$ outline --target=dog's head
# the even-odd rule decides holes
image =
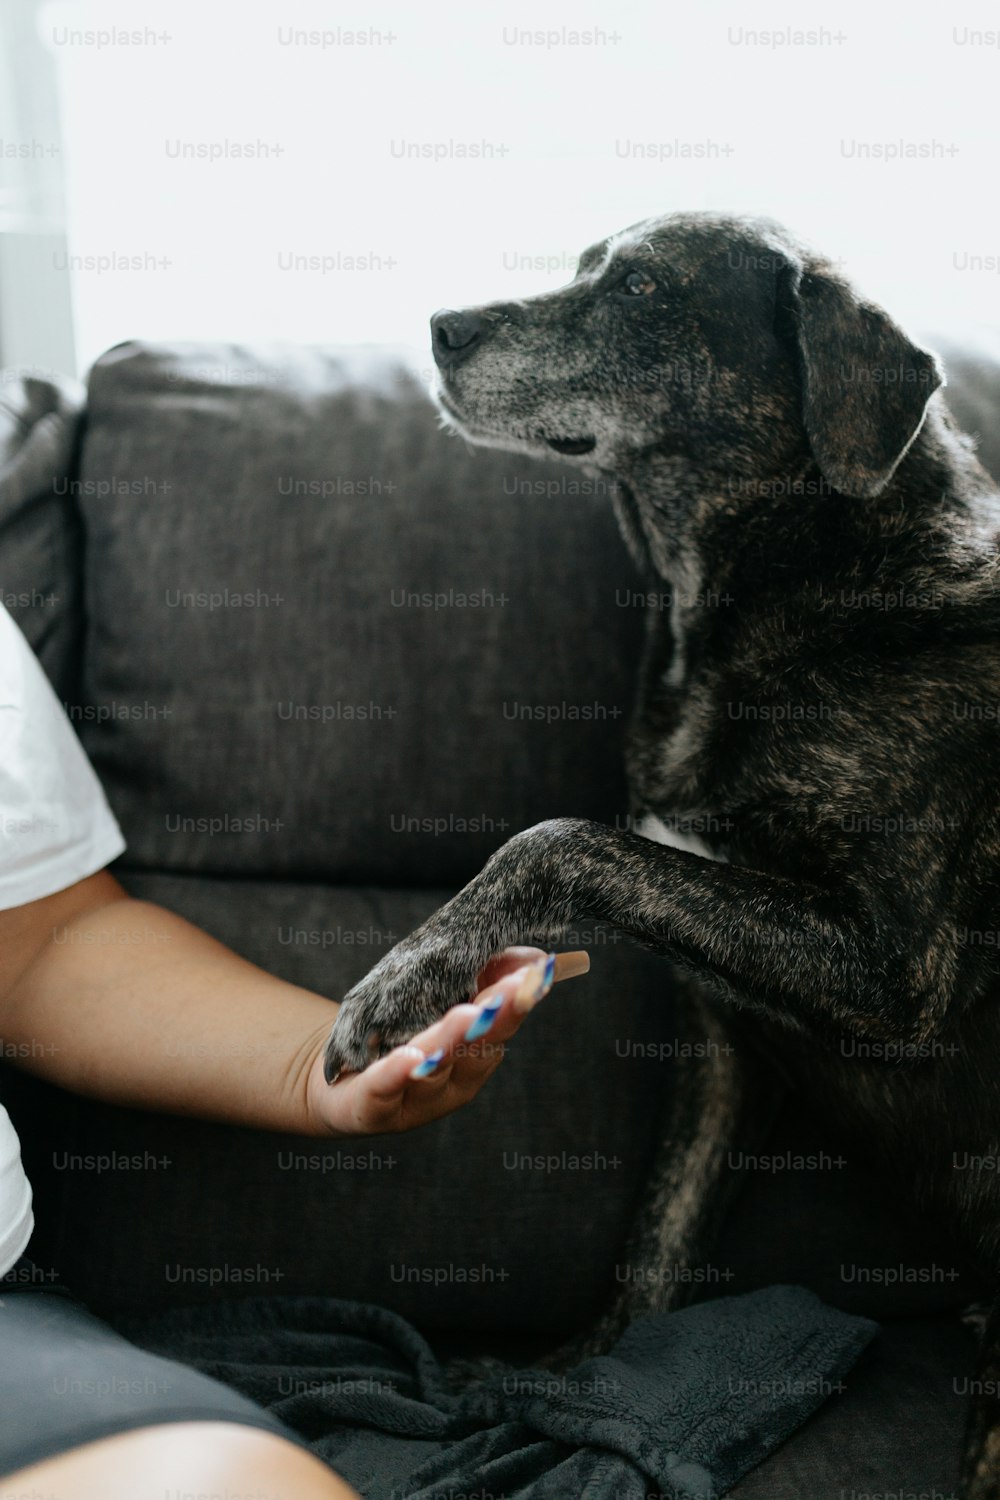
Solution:
[[[770,221],[691,213],[646,221],[585,250],[568,286],[530,299],[438,313],[431,320],[434,355],[439,369],[438,403],[450,424],[477,444],[564,455],[611,474],[628,475],[646,457],[666,454],[729,475],[787,474],[814,460],[828,485],[847,496],[870,497],[882,492],[922,424],[927,401],[943,380],[934,356],[914,345],[881,309],[859,299],[844,280]]]

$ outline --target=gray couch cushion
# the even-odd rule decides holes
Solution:
[[[127,344],[102,357],[93,371],[81,475],[87,532],[89,639],[83,694],[103,720],[83,724],[84,738],[129,838],[129,866],[359,881],[460,882],[513,830],[565,812],[612,820],[625,810],[620,753],[641,629],[640,610],[619,604],[638,588],[601,489],[568,467],[470,449],[441,433],[424,392],[391,356],[286,348]],[[1000,474],[1000,366],[987,348],[972,350],[931,339],[945,357],[955,415],[978,435],[982,460]]]
[[[1000,330],[991,334],[988,330],[981,332],[977,339],[959,342],[947,337],[928,336],[924,343],[939,354],[945,367],[947,381],[945,399],[958,424],[975,439],[980,461],[996,481],[1000,484]]]
[[[82,410],[83,390],[73,382],[45,380],[3,371],[0,375],[0,599],[17,621],[63,700],[75,697],[78,679],[81,620],[80,531],[73,474]]]
[[[116,493],[84,496],[89,627],[84,692],[110,716],[84,727],[85,743],[127,835],[127,867],[403,884],[461,883],[513,832],[544,817],[568,813],[610,819],[626,811],[621,750],[642,629],[641,610],[618,603],[636,582],[604,492],[570,468],[471,449],[442,433],[424,390],[394,362],[318,350],[134,345],[112,349],[92,370],[81,476],[92,485],[116,476]]]
[[[889,1324],[843,1383],[845,1387],[763,1464],[748,1474],[729,1492],[732,1500],[956,1500],[967,1407],[966,1383],[976,1372],[975,1340],[956,1318]]]

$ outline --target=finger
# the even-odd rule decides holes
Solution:
[[[544,957],[544,951],[536,947],[522,946],[512,946],[490,959],[477,977],[477,989],[481,991],[493,985],[508,974]]]
[[[491,1057],[494,1067],[502,1053],[502,1044],[516,1033],[525,1016],[548,991],[554,981],[555,960],[553,955],[540,954],[533,962],[514,971],[479,993],[476,1001],[455,1007],[412,1040],[423,1049],[443,1050],[446,1057],[461,1061],[470,1059],[479,1064]]]
[[[376,1130],[398,1120],[403,1112],[415,1111],[425,1123],[474,1096],[499,1065],[504,1055],[504,1042],[518,1030],[527,1012],[554,983],[556,956],[539,953],[533,962],[503,977],[478,995],[477,1002],[456,1006],[405,1045],[395,1049],[352,1080],[360,1093],[353,1112],[359,1129]]]
[[[488,989],[505,977],[528,964],[539,962],[547,956],[540,949],[525,947],[512,947],[495,957],[480,973],[478,980],[479,993],[476,998],[481,998],[483,990]],[[554,983],[587,973],[590,968],[590,956],[585,950],[575,950],[556,954],[555,962]]]
[[[441,1018],[412,1040],[428,1056],[444,1055],[435,1069],[422,1071],[418,1076],[436,1076],[443,1071],[446,1061],[455,1061],[456,1054],[463,1059],[473,1055],[480,1039],[493,1038],[500,1016],[511,1009],[512,996],[509,984],[505,987],[499,986],[487,993],[483,1005],[467,1003],[452,1008]]]
[[[502,1046],[496,1047],[515,1033],[523,1019],[515,1010],[515,998],[527,980],[532,992],[537,991],[547,958],[543,955],[536,963],[516,970],[480,993],[474,1001],[452,1007],[446,1014],[410,1040],[428,1056],[443,1055],[434,1069],[422,1069],[418,1077],[439,1076],[451,1062],[472,1059],[479,1063],[492,1056],[494,1066],[502,1055]]]
[[[400,1046],[370,1064],[363,1074],[341,1074],[340,1084],[355,1080],[364,1086],[364,1093],[370,1100],[387,1103],[397,1099],[411,1081],[433,1080],[438,1083],[447,1079],[455,1048],[468,1040],[469,1031],[494,1010],[499,1014],[507,1002],[508,1010],[517,986],[508,978],[507,983],[498,982],[476,997],[480,1003],[467,1003],[453,1007],[441,1018]],[[471,1043],[465,1055],[472,1055]]]
[[[554,978],[554,982],[558,983],[566,979],[581,976],[589,972],[591,964],[589,954],[584,950],[574,950],[556,954]]]
[[[529,964],[511,973],[479,994],[473,1003],[474,1013],[470,1028],[463,1037],[464,1043],[473,1043],[488,1033],[493,1041],[505,1041],[515,1034],[524,1018],[549,991],[558,977],[567,978],[589,970],[589,957],[585,952],[563,955],[540,955]],[[439,1044],[440,1040],[436,1033],[423,1039]],[[474,1054],[474,1049],[466,1047],[463,1055]],[[467,1012],[470,1007],[456,1008]]]
[[[414,1068],[426,1062],[427,1057],[432,1048],[425,1048],[413,1041],[396,1048],[371,1064],[364,1073],[356,1076],[370,1099],[375,1102],[388,1103],[400,1097],[410,1081]]]
[[[523,1020],[556,981],[588,972],[590,965],[589,956],[581,951],[550,956],[531,948],[506,949],[500,960],[509,961],[527,954],[532,961],[502,975],[477,995],[476,1002],[455,1006],[432,1025],[373,1064],[360,1076],[366,1083],[365,1096],[383,1107],[395,1104],[410,1083],[417,1083],[428,1099],[448,1083],[455,1065],[471,1063],[485,1078],[497,1067],[503,1055],[503,1043],[516,1033]]]
[[[338,1091],[352,1090],[356,1098],[341,1101],[345,1107],[349,1104],[356,1127],[371,1131],[382,1121],[395,1115],[404,1103],[408,1089],[414,1101],[431,1102],[448,1084],[456,1061],[455,1052],[481,1015],[481,1007],[467,1004],[452,1009],[440,1020],[407,1043],[396,1048],[371,1064],[363,1073],[342,1075],[335,1087]],[[484,1082],[502,1058],[502,1048],[492,1047],[489,1051],[482,1049],[476,1060]],[[463,1060],[480,1050],[467,1043]],[[500,1001],[511,1000],[501,992]]]

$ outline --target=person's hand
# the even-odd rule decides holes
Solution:
[[[359,1073],[344,1073],[331,1085],[324,1079],[322,1045],[313,1061],[307,1083],[308,1111],[319,1133],[358,1135],[403,1131],[434,1121],[469,1102],[501,1063],[505,1043],[517,1032],[525,1017],[556,981],[588,972],[590,959],[584,951],[549,956],[532,947],[508,948],[481,972],[474,1001],[451,1008],[442,1018]]]

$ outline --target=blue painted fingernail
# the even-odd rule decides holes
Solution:
[[[439,1048],[426,1056],[426,1058],[412,1069],[409,1075],[411,1079],[418,1079],[427,1077],[434,1073],[438,1066],[445,1056],[445,1048]]]
[[[556,959],[555,953],[550,953],[543,959],[536,960],[523,971],[523,977],[514,997],[514,1008],[517,1013],[523,1015],[528,1013],[536,1003],[547,995],[553,984]]]
[[[465,1034],[465,1041],[469,1042],[477,1040],[489,1032],[504,1002],[504,996],[502,995],[483,1004],[474,1020]]]

